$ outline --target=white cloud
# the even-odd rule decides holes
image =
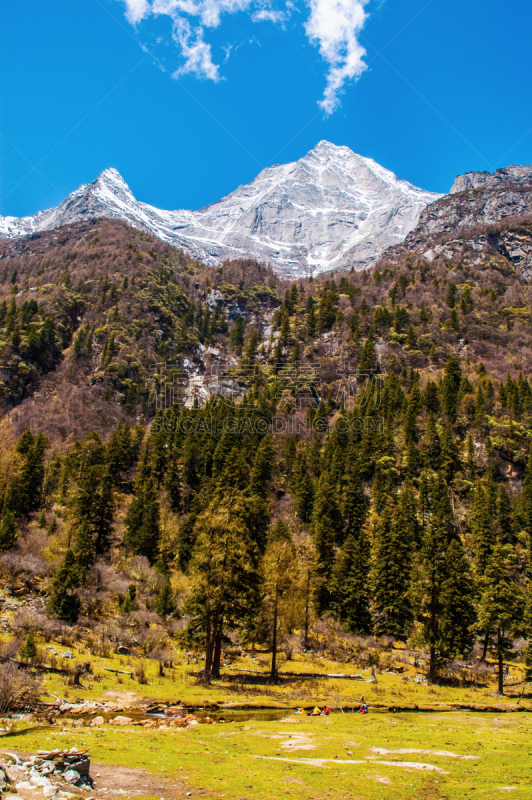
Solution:
[[[297,7],[294,0],[150,0],[121,0],[126,6],[126,16],[129,22],[136,25],[150,16],[156,17],[167,16],[172,20],[172,37],[184,62],[172,75],[176,77],[186,74],[217,82],[221,79],[219,66],[213,61],[211,47],[205,40],[205,28],[218,28],[223,14],[228,15],[247,11],[254,22],[268,21],[284,26]],[[364,61],[366,52],[357,39],[368,17],[365,8],[370,0],[303,0],[311,10],[305,25],[305,32],[311,42],[318,47],[322,57],[328,66],[324,95],[319,104],[326,114],[330,116],[340,104],[340,96],[348,81],[358,78],[367,67]],[[225,62],[231,53],[230,45],[225,49]]]
[[[167,15],[176,20],[183,14],[199,17],[201,24],[210,27],[218,27],[223,13],[231,14],[245,10],[251,5],[253,0],[154,0],[152,8],[152,13],[156,15]]]
[[[284,25],[288,20],[290,16],[292,3],[287,2],[284,10],[276,9],[272,7],[270,3],[265,4],[263,5],[253,12],[251,17],[252,21],[257,22],[268,21],[277,24]]]
[[[368,15],[365,10],[368,0],[310,0],[310,16],[305,26],[306,32],[310,40],[318,46],[323,59],[329,64],[329,69],[324,97],[318,104],[329,116],[340,104],[339,96],[348,80],[359,77],[367,67],[363,60],[366,52],[357,39],[365,23]]]
[[[150,12],[150,8],[148,0],[124,0],[126,7],[126,16],[129,22],[135,25],[143,19],[148,16]]]
[[[185,60],[184,64],[173,73],[173,77],[177,78],[185,74],[191,74],[197,77],[217,82],[220,80],[219,67],[212,61],[210,45],[203,40],[203,28],[200,26],[193,29],[187,19],[177,18],[172,36],[179,46],[182,55]]]

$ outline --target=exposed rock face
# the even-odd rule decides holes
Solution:
[[[26,218],[0,217],[0,237],[10,238],[32,234],[95,217],[107,217],[123,219],[135,227],[146,230],[214,266],[229,258],[252,257],[271,264],[276,271],[288,277],[298,277],[337,269],[369,267],[388,246],[401,242],[414,227],[426,205],[438,199],[440,195],[424,191],[402,180],[372,160],[355,154],[348,147],[339,147],[323,141],[299,161],[266,169],[250,184],[242,186],[218,202],[197,211],[163,211],[138,201],[115,169],[105,170],[94,183],[80,187],[58,207]]]
[[[410,233],[407,241],[411,241],[423,235],[438,233],[448,234],[462,228],[494,224],[509,218],[521,217],[532,213],[532,166],[511,166],[505,169],[497,170],[493,175],[489,173],[470,173],[456,178],[450,193],[429,206],[421,214],[418,226]]]
[[[528,185],[532,184],[532,166],[528,165],[511,165],[509,167],[497,170],[493,174],[488,172],[473,172],[458,176],[455,180],[449,194],[455,194],[476,189],[500,189],[511,183],[515,185]]]

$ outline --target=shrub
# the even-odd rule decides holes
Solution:
[[[26,671],[21,670],[12,664],[2,664],[0,667],[0,714],[4,715],[10,712],[32,705],[37,701],[41,687],[40,681],[33,677],[29,677]]]

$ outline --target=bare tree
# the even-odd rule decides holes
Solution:
[[[27,670],[22,670],[10,663],[0,664],[0,714],[3,715],[19,708],[34,704],[38,699],[41,688],[41,684],[39,680],[29,676]]]

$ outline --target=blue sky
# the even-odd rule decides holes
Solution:
[[[129,0],[27,0],[3,4],[0,44],[0,214],[20,216],[55,205],[78,185],[94,180],[105,167],[116,166],[139,199],[162,208],[197,208],[216,200],[256,176],[263,167],[300,158],[321,139],[350,147],[425,189],[446,192],[458,173],[532,161],[532,47],[532,4],[524,0],[356,0]]]

